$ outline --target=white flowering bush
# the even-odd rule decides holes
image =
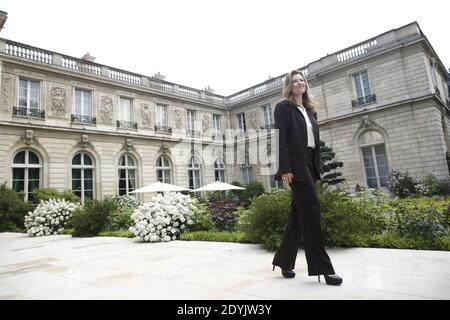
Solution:
[[[68,222],[73,211],[79,207],[78,205],[63,199],[51,199],[47,201],[41,201],[40,203],[33,212],[29,211],[25,218],[25,226],[29,236],[42,236],[55,234],[64,229]]]
[[[192,197],[178,193],[168,193],[164,196],[160,194],[152,199],[152,201],[139,206],[133,213],[131,217],[134,223],[134,225],[128,229],[134,233],[138,240],[142,242],[165,242],[177,239],[177,236],[189,225],[194,224],[191,218],[198,202],[198,200],[190,198]]]

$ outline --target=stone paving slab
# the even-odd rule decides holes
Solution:
[[[137,243],[134,239],[108,237],[76,238],[66,235],[31,238],[21,233],[0,233],[0,300],[44,299],[70,300],[75,299],[135,299],[160,300],[333,300],[450,300],[450,252],[438,251],[365,248],[327,248],[336,271],[344,280],[343,285],[338,287],[326,285],[323,278],[321,283],[317,283],[317,277],[308,277],[304,250],[298,250],[295,279],[286,279],[281,276],[279,268],[273,273],[271,262],[274,254],[261,249],[258,245],[247,244],[189,241],[174,241],[166,243]]]

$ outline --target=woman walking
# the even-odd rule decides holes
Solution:
[[[330,285],[340,285],[343,279],[336,275],[328,254],[326,253],[320,225],[320,205],[315,186],[320,182],[320,158],[319,129],[315,104],[311,99],[309,92],[309,87],[305,77],[301,72],[294,70],[286,76],[283,88],[283,100],[276,105],[274,114],[275,126],[279,133],[278,160],[279,167],[275,178],[289,184],[292,190],[291,211],[281,245],[273,259],[273,269],[276,265],[281,268],[283,276],[287,278],[295,278],[294,268],[300,241],[303,237],[309,277],[317,275],[320,283],[320,275],[324,275],[326,283]]]

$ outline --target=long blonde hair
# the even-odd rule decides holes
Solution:
[[[298,74],[302,76],[305,82],[306,88],[305,92],[302,97],[302,101],[303,105],[313,113],[316,113],[316,107],[317,105],[312,98],[311,94],[309,92],[310,88],[306,78],[301,71],[293,70],[287,74],[284,80],[283,85],[283,89],[282,93],[282,97],[296,104],[296,102],[292,94],[293,84],[292,79],[294,75]]]

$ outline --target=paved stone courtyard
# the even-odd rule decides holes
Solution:
[[[257,245],[229,243],[176,241],[165,243],[136,243],[133,239],[108,237],[78,238],[62,235],[31,238],[21,233],[0,233],[0,299],[136,299],[179,300],[184,299],[215,300],[306,299],[344,300],[377,299],[389,300],[406,299],[450,299],[450,252],[435,251],[364,248],[329,248],[328,252],[337,272],[344,279],[343,286],[335,287],[317,282],[317,277],[308,277],[304,250],[299,251],[296,268],[297,276],[293,279],[282,278],[279,268],[273,273],[271,263],[273,254],[262,249]]]

